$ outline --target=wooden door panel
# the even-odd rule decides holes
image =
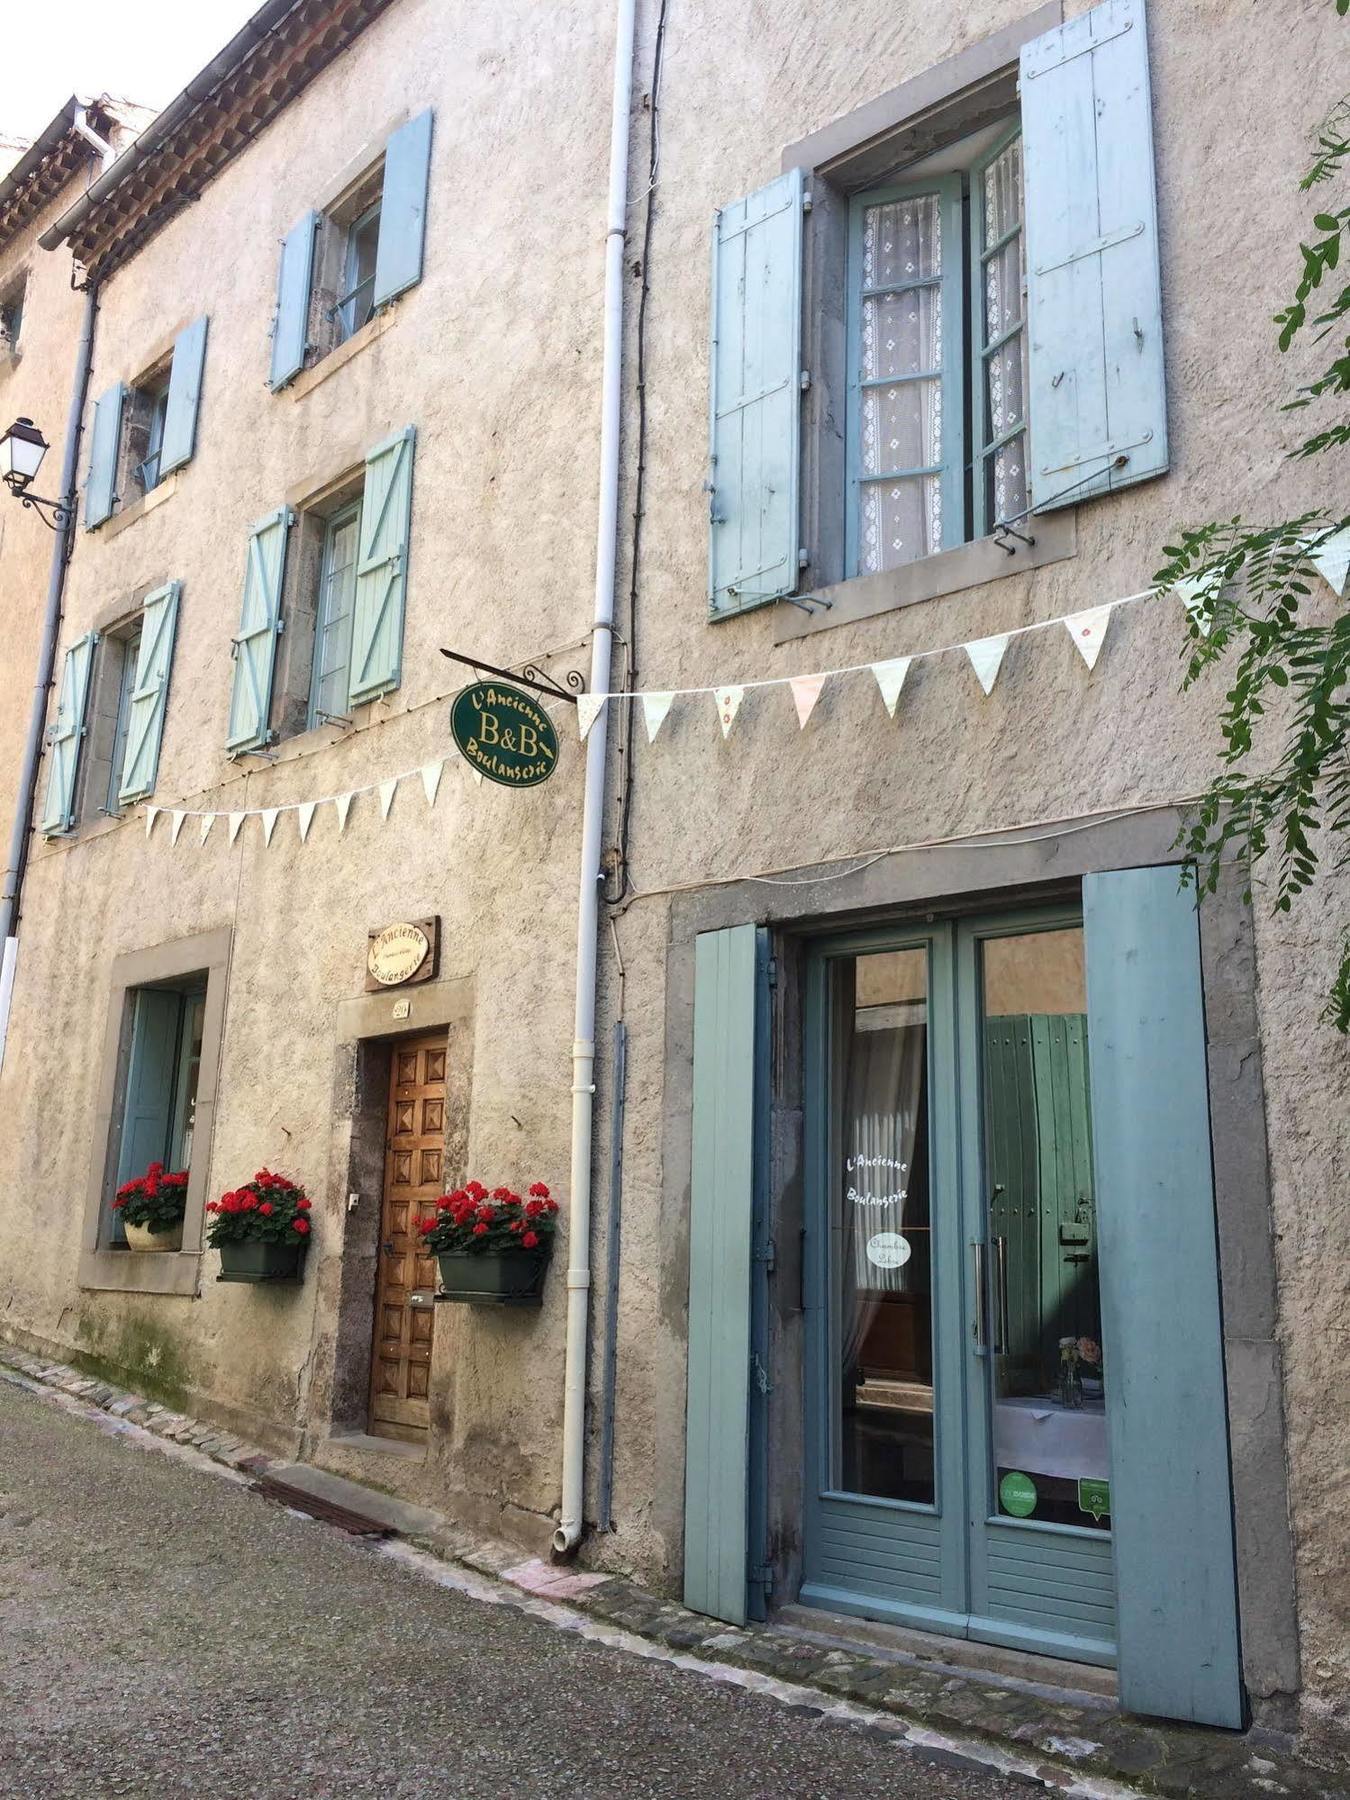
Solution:
[[[444,1187],[445,1082],[447,1047],[444,1034],[396,1046],[392,1056],[385,1174],[376,1287],[369,1429],[375,1434],[420,1439],[427,1433],[431,1351],[434,1333],[434,1309],[410,1305],[411,1292],[435,1286],[435,1259],[424,1252],[419,1221],[430,1214]]]

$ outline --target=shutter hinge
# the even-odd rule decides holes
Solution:
[[[767,1272],[772,1272],[776,1266],[776,1248],[773,1238],[768,1238],[762,1247],[752,1252],[752,1260],[764,1266]]]
[[[770,957],[767,962],[766,971],[766,982],[769,988],[773,988],[777,986],[779,971],[777,957]]]
[[[800,387],[803,392],[807,391],[810,387],[811,383],[811,375],[809,370],[802,370],[800,374]]]
[[[749,1582],[759,1588],[764,1598],[768,1599],[773,1593],[773,1572],[770,1565],[762,1563],[752,1563],[749,1568]]]
[[[813,202],[813,196],[809,190],[804,189],[802,194],[801,203],[803,213],[808,213],[812,210]]]
[[[804,548],[799,548],[797,560],[799,570],[804,570],[810,565],[810,556],[808,550]]]

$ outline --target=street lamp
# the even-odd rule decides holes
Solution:
[[[40,431],[27,417],[18,417],[0,438],[0,478],[14,496],[18,497],[25,508],[33,507],[52,529],[60,529],[70,521],[70,509],[65,503],[47,499],[27,491],[39,471],[49,445]],[[45,508],[51,508],[51,517],[46,516]]]

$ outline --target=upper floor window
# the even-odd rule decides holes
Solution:
[[[916,169],[908,181],[854,198],[850,233],[849,570],[866,575],[893,568],[1021,519],[1027,506],[1024,210],[1020,131],[994,129],[993,148],[958,147],[940,161],[966,165],[926,178]]]
[[[388,138],[382,157],[324,211],[309,210],[288,233],[281,247],[269,380],[273,390],[286,386],[298,373],[362,330],[374,314],[421,279],[433,114],[427,109],[400,127]]]
[[[414,427],[408,426],[369,450],[362,469],[331,485],[322,497],[298,512],[284,506],[257,522],[250,531],[239,627],[232,646],[235,662],[226,746],[233,755],[263,749],[272,742],[324,724],[350,724],[354,708],[382,697],[400,684],[413,479]]]
[[[180,332],[169,356],[146,371],[131,386],[118,382],[97,398],[90,433],[90,452],[85,491],[85,526],[90,530],[157,487],[168,475],[188,463],[195,452],[208,323],[202,316]]]
[[[838,120],[788,154],[795,167],[717,214],[712,309],[710,614],[716,619],[812,589],[871,578],[814,622],[834,622],[962,584],[951,563],[908,580],[908,567],[976,540],[994,537],[1011,570],[1052,555],[1067,534],[1027,521],[1163,473],[1168,462],[1152,119],[1143,0],[1109,0],[1022,44],[1019,61],[990,74],[988,41],[862,110],[853,148]],[[968,580],[986,580],[999,559],[977,554],[960,561]],[[906,98],[922,91],[922,111],[907,111]]]
[[[80,822],[116,814],[155,791],[176,631],[180,586],[175,580],[147,593],[139,612],[104,631],[89,632],[69,646],[64,659],[56,712],[46,734],[50,764],[40,829],[48,836],[68,834]]]
[[[8,353],[12,357],[19,353],[23,325],[27,283],[26,271],[14,279],[0,296],[0,352]]]

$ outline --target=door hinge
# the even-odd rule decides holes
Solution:
[[[773,988],[777,986],[778,980],[778,962],[776,957],[770,957],[767,962],[766,969],[766,982],[768,987]]]
[[[773,1591],[773,1572],[771,1566],[767,1564],[750,1564],[748,1576],[750,1584],[757,1586],[765,1599],[769,1598]]]
[[[773,1238],[768,1238],[763,1246],[754,1250],[752,1254],[752,1261],[763,1265],[767,1272],[772,1272],[776,1265],[776,1248]]]

